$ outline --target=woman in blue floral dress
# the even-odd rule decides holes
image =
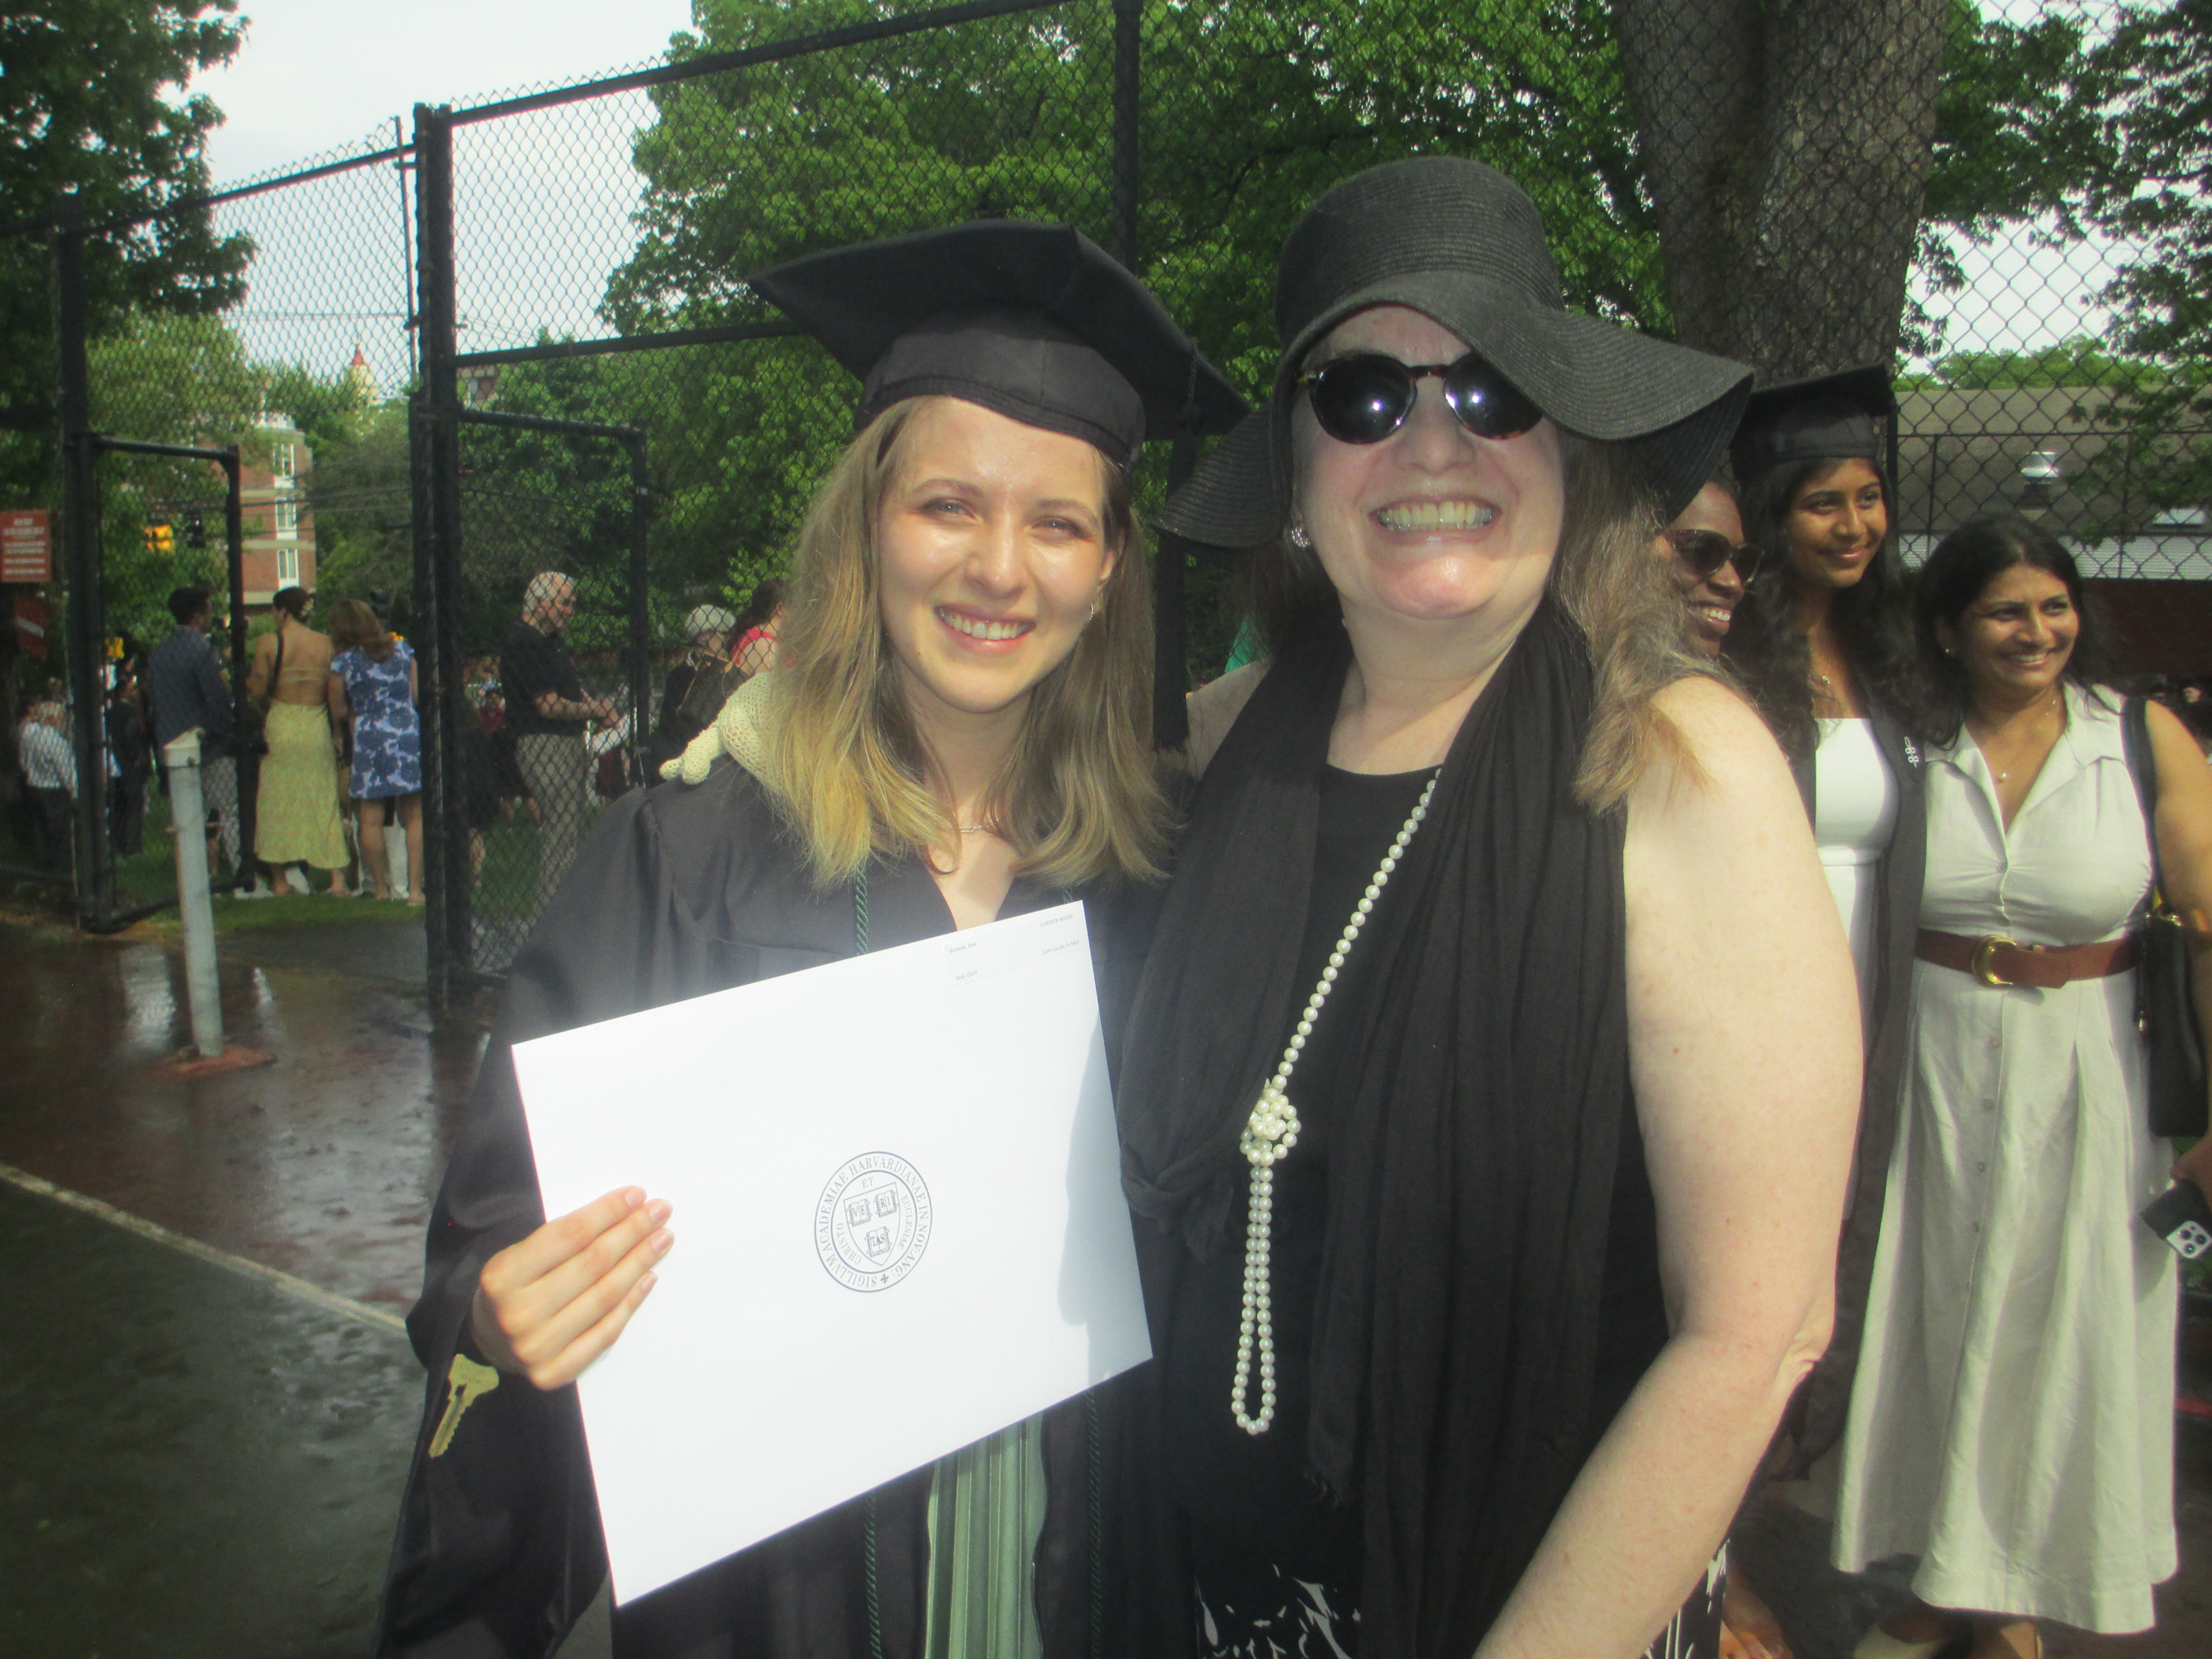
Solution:
[[[330,632],[337,649],[326,684],[332,723],[345,730],[349,719],[352,757],[349,792],[355,802],[362,858],[379,899],[395,897],[383,832],[395,812],[404,831],[410,903],[422,903],[421,743],[415,663],[410,647],[391,635],[370,606],[358,600],[345,600],[334,607]]]

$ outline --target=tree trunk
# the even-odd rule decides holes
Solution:
[[[1627,88],[1637,118],[1680,341],[1753,364],[1762,382],[1870,363],[1888,364],[1897,343],[1933,149],[1937,83],[1945,40],[1948,0],[1613,0]]]

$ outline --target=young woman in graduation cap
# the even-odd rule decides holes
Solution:
[[[1925,806],[1921,766],[1908,730],[1918,723],[1921,702],[1907,579],[1890,532],[1890,492],[1880,460],[1879,420],[1895,412],[1887,373],[1867,368],[1761,388],[1750,399],[1731,448],[1748,539],[1763,556],[1723,651],[1789,754],[1832,894],[1850,942],[1857,981],[1866,1070],[1852,1188],[1838,1255],[1836,1336],[1787,1417],[1770,1472],[1786,1481],[1808,1476],[1843,1432],[1881,1218],[1883,1183],[1896,1131],[1925,852]],[[1825,1489],[1833,1468],[1815,1477]]]
[[[1148,736],[1150,605],[1128,477],[1146,439],[1225,428],[1243,406],[1141,284],[1072,228],[998,222],[927,233],[801,258],[752,282],[863,380],[857,435],[821,488],[801,535],[781,667],[756,679],[742,759],[614,805],[518,961],[431,1223],[424,1292],[409,1322],[430,1383],[384,1606],[380,1654],[550,1653],[605,1579],[605,1562],[573,1381],[640,1313],[672,1237],[668,1206],[632,1188],[549,1222],[543,1217],[509,1051],[514,1042],[1059,902],[1068,891],[1107,897],[1157,876],[1167,827]],[[614,1650],[627,1659],[1009,1659],[1157,1652],[1133,1549],[1144,1492],[1122,1480],[1125,1391],[1110,1385],[617,1610]],[[1114,927],[1094,916],[1093,936],[1109,997],[1116,973]]]
[[[1188,1522],[1205,1655],[1607,1659],[1713,1650],[1715,1555],[1786,1400],[1823,1344],[1858,1073],[1847,956],[1783,757],[1755,714],[1705,668],[1652,538],[1711,475],[1749,380],[1741,368],[1569,313],[1534,206],[1514,183],[1479,162],[1434,156],[1379,167],[1331,189],[1292,228],[1279,261],[1275,312],[1284,349],[1269,403],[1205,460],[1162,522],[1201,543],[1253,549],[1268,659],[1197,694],[1191,760],[1204,771],[1125,1036],[1117,1096],[1168,1431],[1168,1482]],[[1694,1594],[1705,1635],[1662,1634]]]

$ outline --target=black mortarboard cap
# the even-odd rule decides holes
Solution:
[[[1087,440],[1126,469],[1147,440],[1225,432],[1244,413],[1244,403],[1142,283],[1073,227],[1002,220],[976,222],[828,251],[792,261],[750,280],[754,289],[781,308],[863,381],[859,424],[904,398],[942,394],[971,401],[1024,423]]]
[[[1870,366],[1757,388],[1749,397],[1729,449],[1737,479],[1745,481],[1770,467],[1807,461],[1877,457],[1881,453],[1876,422],[1896,412],[1895,395],[1887,369]]]

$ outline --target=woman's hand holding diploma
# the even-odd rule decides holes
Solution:
[[[613,1344],[658,1279],[652,1268],[673,1243],[665,1225],[672,1207],[663,1200],[648,1202],[642,1188],[630,1188],[610,1193],[567,1215],[544,1224],[523,1240],[492,1256],[481,1273],[471,1313],[471,1334],[481,1353],[501,1371],[524,1376],[541,1391],[566,1387]]]

